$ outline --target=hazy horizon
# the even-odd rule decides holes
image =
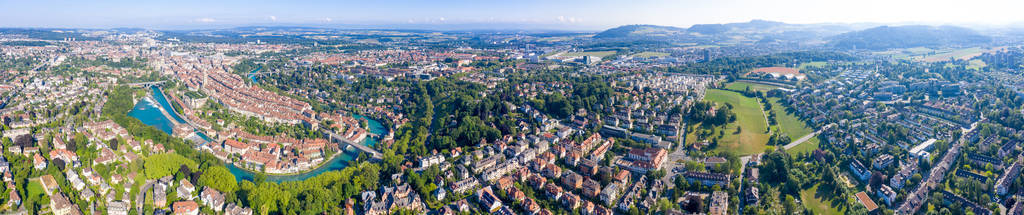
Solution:
[[[649,24],[682,27],[703,24],[745,22],[756,19],[798,24],[831,23],[857,23],[992,26],[1017,25],[1024,23],[1024,14],[1014,12],[1015,8],[1024,8],[1024,2],[989,0],[974,1],[970,4],[954,1],[886,1],[880,0],[823,2],[807,0],[758,1],[744,0],[705,1],[701,0],[643,0],[626,2],[601,0],[593,1],[559,1],[555,2],[532,0],[505,2],[455,0],[433,1],[403,1],[389,0],[369,2],[348,1],[334,2],[327,1],[289,2],[231,0],[212,2],[195,1],[157,2],[108,1],[100,2],[68,2],[48,0],[32,1],[0,0],[0,27],[69,28],[134,28],[157,29],[207,29],[246,26],[303,26],[353,28],[394,28],[454,30],[463,29],[523,29],[600,30],[628,24]]]

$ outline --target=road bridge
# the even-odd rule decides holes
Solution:
[[[368,146],[363,145],[343,138],[332,131],[324,130],[324,132],[328,135],[330,140],[339,144],[339,147],[352,146],[358,150],[362,152],[369,153],[373,159],[378,160],[382,160],[383,156],[380,152]]]
[[[154,86],[158,86],[162,85],[167,81],[153,81],[149,82],[145,82],[129,83],[125,85],[132,86],[147,87]]]

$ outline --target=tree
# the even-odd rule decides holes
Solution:
[[[33,145],[36,141],[33,135],[26,134],[25,135],[17,136],[14,141],[15,145],[17,145],[23,147],[29,147]]]
[[[775,150],[765,156],[764,162],[762,170],[762,178],[769,182],[774,183],[780,183],[785,181],[789,179],[790,163],[790,159],[784,150]]]
[[[176,180],[186,179],[190,177],[192,173],[192,170],[186,165],[181,165],[178,170],[174,175]],[[190,183],[194,183],[190,181]]]
[[[872,189],[879,189],[883,181],[883,177],[881,173],[877,171],[873,171],[869,180],[869,184]]]
[[[203,173],[199,178],[199,186],[208,186],[216,190],[227,193],[231,193],[235,192],[237,188],[237,184],[234,176],[226,167],[220,166],[212,166]]]
[[[54,166],[56,166],[62,173],[66,167],[66,162],[59,158],[55,158],[51,161]]]
[[[186,165],[191,168],[196,168],[197,164],[192,160],[178,154],[166,153],[153,155],[145,159],[144,164],[145,169],[144,170],[146,177],[150,179],[155,179],[170,175],[174,172],[179,169],[181,165]]]
[[[704,207],[704,203],[698,198],[694,198],[690,199],[689,203],[685,205],[685,210],[689,211],[690,212],[698,212],[702,211]]]
[[[786,195],[785,197],[784,206],[785,214],[792,214],[796,211],[797,205],[795,201],[795,198],[791,195]]]
[[[117,150],[119,146],[119,138],[114,138],[109,141],[109,145],[111,148],[112,149]]]

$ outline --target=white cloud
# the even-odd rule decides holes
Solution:
[[[277,21],[277,17],[272,15],[268,17],[271,21],[275,22]]]
[[[575,17],[571,17],[559,16],[557,18],[558,22],[567,23],[575,23],[581,20]]]
[[[212,18],[206,17],[202,18],[198,18],[193,20],[193,22],[208,23],[216,22],[216,20]]]
[[[438,20],[442,22],[446,21],[446,18],[444,17],[440,17]]]
[[[330,19],[332,18],[326,17],[321,20],[325,22],[330,22],[334,20]]]

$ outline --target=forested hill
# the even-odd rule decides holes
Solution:
[[[594,38],[619,38],[639,36],[671,36],[677,34],[685,34],[687,29],[669,26],[647,25],[624,25],[603,31],[595,35]]]
[[[952,26],[938,26],[940,27],[917,25],[909,26],[883,26],[841,34],[832,38],[828,45],[836,48],[847,49],[854,48],[858,49],[879,50],[894,48],[929,47],[949,45],[969,45],[987,43],[991,41],[991,38],[980,34],[970,29]]]

